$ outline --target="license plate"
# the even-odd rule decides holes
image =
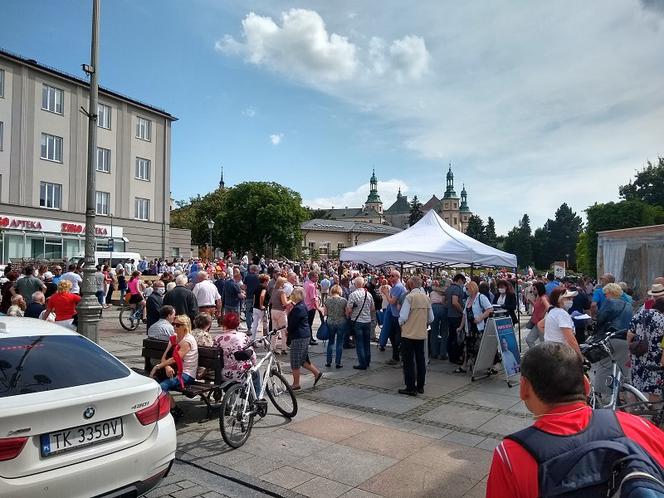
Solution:
[[[42,434],[40,438],[41,446],[41,455],[45,457],[79,448],[96,444],[100,442],[121,438],[123,434],[122,418],[116,418],[108,420],[76,427],[46,434]]]

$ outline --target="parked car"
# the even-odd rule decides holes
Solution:
[[[27,318],[0,317],[0,496],[15,497],[47,497],[137,496],[150,490],[169,472],[175,458],[176,432],[168,400],[156,382],[133,371],[112,355],[90,340],[68,329],[45,321]]]

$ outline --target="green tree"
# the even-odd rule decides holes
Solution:
[[[592,275],[596,271],[597,263],[597,233],[601,231],[645,226],[664,223],[664,208],[647,204],[637,200],[611,202],[602,204],[596,203],[586,209],[587,217],[587,225],[586,229],[587,239],[586,247],[580,247],[586,252],[584,264],[590,269]]]
[[[659,156],[657,165],[648,161],[646,166],[641,171],[637,171],[635,175],[635,179],[626,185],[619,187],[620,196],[627,201],[641,201],[647,204],[655,205],[664,208],[664,158]]]
[[[409,226],[412,226],[418,222],[423,216],[421,209],[422,208],[422,204],[418,199],[417,195],[415,195],[410,203]]]
[[[497,247],[497,239],[498,239],[495,228],[495,222],[492,217],[488,217],[487,224],[484,231],[484,238],[483,242],[493,247]]]
[[[533,242],[529,216],[524,214],[518,225],[509,231],[504,241],[503,249],[508,252],[516,255],[518,263],[520,267],[525,267],[533,264],[533,252],[532,248]]]
[[[564,202],[557,210],[555,214],[554,220],[550,220],[549,229],[550,258],[552,258],[547,267],[554,261],[568,261],[570,268],[576,268],[576,247],[583,223],[581,218]]]
[[[296,192],[275,182],[245,182],[224,191],[223,208],[215,216],[215,239],[220,247],[231,248],[239,252],[248,251],[273,255],[277,253],[292,258],[299,247],[301,238],[300,225],[307,217],[307,212],[301,205],[301,196]]]
[[[467,228],[465,233],[469,236],[476,240],[480,241],[484,240],[485,233],[485,229],[482,220],[479,216],[475,215],[471,215],[468,220]]]
[[[589,241],[588,233],[584,231],[579,236],[576,248],[576,267],[577,271],[585,275],[595,275],[595,269],[590,264],[588,247]]]
[[[217,189],[205,195],[193,197],[188,201],[176,201],[178,208],[171,211],[170,216],[171,220],[170,225],[176,228],[183,228],[191,230],[193,244],[201,246],[209,243],[209,229],[207,224],[209,220],[215,220],[218,213],[224,209],[224,198],[229,189]],[[218,231],[216,225],[213,234],[213,244],[217,247],[221,247],[220,242],[217,237]]]

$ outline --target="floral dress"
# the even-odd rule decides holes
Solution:
[[[664,336],[664,315],[655,310],[648,310],[642,309],[631,320],[629,330],[635,334],[633,341],[647,340],[648,346],[648,351],[640,356],[632,354],[632,384],[642,392],[655,394],[661,396],[664,386],[664,378],[661,372],[655,370],[660,364],[662,353],[661,343]]]
[[[236,360],[233,354],[245,348],[251,341],[245,333],[233,330],[231,331],[225,331],[214,339],[214,345],[222,349],[224,364],[222,374],[223,379],[232,381],[241,382],[245,372],[251,368],[256,362],[256,357],[255,352],[252,356],[251,360],[243,361]]]

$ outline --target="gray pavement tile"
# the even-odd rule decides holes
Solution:
[[[479,429],[488,432],[506,435],[511,434],[532,425],[532,420],[524,418],[501,414],[496,416],[484,424],[479,427]]]
[[[333,363],[331,367],[325,367],[324,362],[318,365],[319,369],[325,373],[323,379],[344,379],[349,378],[354,376],[358,376],[358,371],[352,369],[352,365],[356,363],[350,359],[343,359],[342,362],[343,368],[337,369]]]
[[[410,429],[410,432],[423,436],[429,437],[435,439],[439,439],[452,432],[451,430],[434,426],[423,424],[417,424],[416,428]]]
[[[178,482],[178,484],[183,489],[192,487],[197,485],[198,484],[188,480],[185,480]]]
[[[286,489],[292,489],[316,477],[315,475],[297,468],[286,466],[282,466],[282,467],[262,476],[262,479],[273,484],[277,485]]]
[[[485,449],[485,450],[492,451],[501,443],[501,441],[493,438],[487,438],[475,446],[478,448]]]
[[[353,381],[358,384],[393,389],[403,386],[403,374],[401,370],[392,369],[360,376]]]
[[[360,485],[360,488],[388,498],[435,497],[443,496],[447,498],[454,498],[462,496],[476,485],[477,480],[465,475],[455,473],[451,473],[406,461],[402,461],[384,472],[373,477]]]
[[[231,465],[256,457],[253,454],[246,452],[241,449],[227,449],[227,450],[219,454],[208,457],[207,460],[218,465],[226,467],[230,467]]]
[[[341,496],[341,498],[380,498],[380,496],[370,492],[358,488],[354,488],[349,491]]]
[[[518,401],[519,395],[519,389],[518,384],[510,388],[504,379],[498,379],[494,378],[492,379],[485,379],[474,382],[471,388],[473,390],[515,397]],[[512,381],[519,381],[516,378]]]
[[[416,464],[420,466],[443,472],[463,475],[473,479],[477,482],[484,478],[488,473],[492,457],[492,452],[477,448],[469,447],[451,442],[443,438],[442,440],[438,440],[414,453],[403,461]]]
[[[508,409],[515,405],[513,396],[509,396],[501,394],[482,392],[484,391],[472,391],[455,398],[455,401],[457,401],[494,408],[503,409]]]
[[[516,404],[509,408],[509,411],[519,413],[530,415],[532,415],[531,413],[525,405],[524,401],[519,400]]]
[[[318,476],[323,477],[352,486],[356,486],[376,474],[395,464],[398,460],[365,451],[338,445],[333,445],[311,455],[311,458],[301,460],[292,465],[298,468],[311,472]]]
[[[354,420],[340,417],[328,413],[300,422],[292,423],[287,430],[293,431],[323,440],[333,442],[341,441],[357,434],[372,429],[371,425]]]
[[[486,489],[487,483],[485,478],[474,486],[470,491],[463,495],[463,498],[485,498],[486,494]]]
[[[160,486],[152,490],[145,495],[145,498],[156,498],[164,496],[168,496],[169,494],[173,493],[182,489],[179,485],[174,483],[163,486]]]
[[[484,440],[487,439],[483,436],[480,436],[457,431],[453,431],[440,439],[443,441],[448,441],[471,447],[474,447],[478,445]]]
[[[365,412],[346,407],[339,407],[332,410],[326,413],[328,415],[340,417],[348,419],[355,419],[365,414]]]
[[[487,422],[495,416],[495,413],[481,411],[470,408],[455,406],[452,404],[444,404],[422,415],[421,419],[439,422],[465,428],[474,429]]]
[[[224,498],[224,495],[221,494],[215,491],[211,491],[207,493],[206,492],[203,496],[202,494],[202,498]]]
[[[282,429],[263,434],[259,437],[250,437],[248,441],[242,446],[242,450],[258,456],[262,456],[279,460],[300,459],[320,450],[330,445],[331,443],[318,438],[312,437],[290,430]]]
[[[324,389],[317,392],[317,396],[322,399],[328,401],[352,404],[356,404],[375,394],[375,391],[341,385]]]
[[[315,477],[315,478],[300,485],[294,488],[293,491],[305,496],[313,498],[336,498],[340,496],[351,489],[351,487],[347,485],[321,477]]]
[[[420,424],[411,420],[399,419],[379,414],[374,414],[368,413],[356,419],[357,421],[364,422],[384,427],[390,427],[405,431],[408,431],[415,428]]]
[[[425,400],[420,398],[396,394],[389,394],[377,393],[361,401],[354,403],[360,406],[400,414],[407,412],[425,403]]]
[[[171,493],[172,498],[190,498],[199,497],[203,494],[210,490],[197,485]]]
[[[433,439],[408,432],[401,431],[389,428],[382,428],[378,430],[365,431],[352,436],[338,443],[343,445],[398,459],[403,459],[431,443]]]
[[[225,466],[244,474],[256,477],[260,477],[273,471],[293,461],[295,459],[289,458],[283,459],[271,458],[264,456],[252,456],[251,458],[231,463]]]
[[[336,406],[329,404],[317,401],[313,401],[306,399],[302,398],[298,398],[298,407],[300,407],[321,413],[326,413],[335,409]]]

